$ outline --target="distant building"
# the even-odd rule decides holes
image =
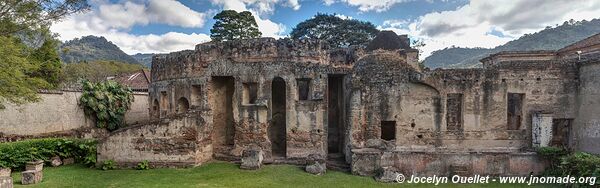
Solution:
[[[148,87],[150,83],[150,72],[147,70],[142,69],[136,72],[123,74],[113,77],[106,78],[109,80],[113,80],[121,84],[129,87],[135,92],[148,92]]]

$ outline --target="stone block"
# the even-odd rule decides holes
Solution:
[[[396,182],[396,178],[401,174],[397,168],[393,167],[383,167],[379,169],[376,176],[375,175],[375,180],[379,182],[387,183],[391,183]]]
[[[51,159],[50,164],[52,165],[50,166],[56,167],[62,165],[62,159],[61,161],[60,157],[56,156],[52,158]]]
[[[11,173],[11,168],[0,168],[0,177],[10,177]]]
[[[42,171],[43,169],[43,161],[41,160],[37,160],[35,161],[27,162],[26,167],[26,171]]]
[[[253,170],[259,169],[261,167],[263,159],[263,152],[261,148],[257,147],[250,147],[246,149],[245,149],[242,154],[241,164],[240,168],[242,169]]]
[[[12,188],[13,186],[13,184],[12,177],[0,177],[0,188]]]
[[[28,170],[23,172],[22,171],[21,184],[25,185],[32,184],[36,184],[42,181],[43,177],[43,172],[41,171]]]
[[[375,149],[360,149],[358,150],[353,150],[353,154],[352,158],[351,167],[352,174],[356,175],[365,176],[372,176],[376,174],[377,169],[379,169],[382,154],[379,150]]]
[[[62,160],[63,164],[63,165],[67,165],[74,164],[74,158],[70,157],[71,158],[66,158]]]
[[[321,175],[325,173],[326,171],[326,162],[324,158],[319,155],[315,154],[310,154],[308,157],[307,161],[307,165],[305,168],[306,172],[317,175]]]

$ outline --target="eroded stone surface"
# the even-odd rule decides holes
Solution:
[[[36,184],[41,182],[43,178],[43,173],[42,171],[28,170],[21,173],[22,177],[21,178],[21,184],[25,185],[32,184]]]
[[[50,165],[51,163],[51,166],[55,167],[59,166],[63,164],[62,159],[61,161],[60,157],[56,156],[56,157],[51,158]]]
[[[240,168],[243,169],[250,170],[254,170],[259,169],[262,165],[263,158],[263,154],[262,149],[257,146],[251,146],[243,151],[242,157],[241,164]]]
[[[0,188],[13,188],[13,184],[12,177],[6,177],[0,176]]]
[[[317,154],[312,154],[308,157],[306,166],[305,168],[306,172],[316,175],[323,175],[326,171],[327,170],[326,163],[325,159],[321,156]]]
[[[396,182],[397,177],[401,174],[395,167],[383,167],[379,169],[376,176],[375,175],[375,180],[379,182],[389,183]]]
[[[27,162],[26,166],[26,170],[29,171],[42,171],[43,169],[44,162],[41,160],[37,160],[35,161]]]

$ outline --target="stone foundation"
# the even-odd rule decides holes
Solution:
[[[377,174],[379,169],[392,167],[406,176],[410,177],[410,175],[421,176],[450,176],[455,175],[470,176],[474,175],[509,176],[528,176],[531,174],[538,175],[543,171],[547,163],[539,159],[536,153],[532,152],[483,152],[461,153],[426,151],[382,151],[371,149],[361,149],[357,150],[353,150],[353,158],[351,166],[353,175],[372,176]]]

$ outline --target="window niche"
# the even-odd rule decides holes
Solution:
[[[297,79],[298,95],[298,99],[301,100],[309,100],[310,89],[310,85],[311,79],[307,78],[303,78],[301,79]]]
[[[525,94],[521,93],[508,93],[507,96],[507,129],[510,130],[519,130],[521,127],[522,117],[522,110],[525,97]]]
[[[388,141],[395,140],[396,136],[396,121],[381,121],[381,139]]]
[[[202,100],[201,95],[201,85],[192,85],[191,92],[191,96],[190,98],[192,107],[193,106],[198,106],[200,105]]]
[[[258,84],[253,82],[248,82],[250,83],[243,83],[243,104],[256,104],[258,88]]]
[[[452,93],[447,95],[446,116],[447,130],[450,131],[458,131],[462,130],[462,111],[463,95],[460,93]]]

